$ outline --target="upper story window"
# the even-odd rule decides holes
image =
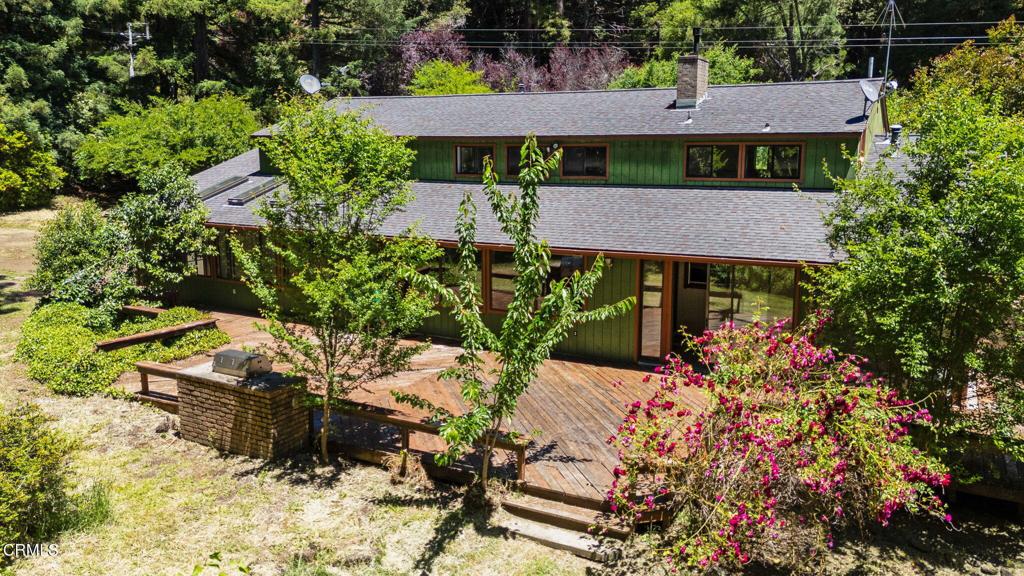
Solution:
[[[685,175],[687,179],[739,179],[740,152],[740,144],[700,144],[686,146]]]
[[[456,160],[455,169],[456,175],[479,175],[483,174],[484,168],[484,158],[490,155],[493,159],[493,147],[489,145],[458,145],[456,148]]]
[[[802,153],[802,146],[795,144],[754,144],[746,146],[744,157],[744,175],[746,179],[795,180],[800,180]]]
[[[568,145],[563,148],[561,175],[563,177],[606,178],[608,174],[608,147],[604,145],[580,146]]]

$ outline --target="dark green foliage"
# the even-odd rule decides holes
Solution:
[[[22,335],[17,347],[17,357],[27,364],[29,376],[59,393],[82,396],[97,393],[118,394],[112,386],[122,373],[132,370],[135,362],[142,360],[169,362],[193,356],[227,343],[230,339],[218,329],[196,330],[164,341],[139,344],[107,352],[95,351],[95,343],[100,340],[139,333],[202,319],[206,316],[191,308],[173,308],[151,319],[131,319],[111,328],[93,328],[97,312],[75,303],[54,303],[37,308],[22,327]]]
[[[104,522],[111,515],[106,486],[96,484],[80,494],[73,493],[75,486],[71,476],[70,461],[77,443],[51,426],[47,417],[34,405],[25,404],[8,411],[0,405],[0,548],[7,544],[44,542],[61,531],[82,529]],[[0,565],[4,564],[8,556],[0,556]]]
[[[108,180],[136,180],[172,161],[190,174],[242,153],[250,148],[250,135],[260,127],[257,115],[242,98],[227,94],[212,96],[196,101],[188,100],[176,103],[152,98],[149,107],[128,102],[125,114],[111,116],[99,124],[95,131],[83,140],[75,152],[75,162],[82,176],[104,186]]]
[[[59,186],[65,175],[63,171],[57,167],[53,156],[31,141],[25,133],[10,129],[0,122],[0,212],[18,209],[39,207],[48,204],[55,189]]]

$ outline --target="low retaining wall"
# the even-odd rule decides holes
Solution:
[[[183,370],[177,376],[181,438],[233,453],[267,459],[280,457],[309,447],[309,410],[302,405],[296,379],[288,379],[279,373],[272,373],[252,379],[241,379],[211,371],[212,362]]]

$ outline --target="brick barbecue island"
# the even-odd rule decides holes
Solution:
[[[212,361],[180,371],[177,376],[181,438],[233,453],[267,459],[281,457],[308,448],[309,436],[309,409],[301,403],[301,379],[289,378],[276,371],[244,379],[212,371]]]

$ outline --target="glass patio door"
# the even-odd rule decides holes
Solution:
[[[665,263],[661,261],[642,260],[640,264],[639,325],[639,355],[642,360],[660,360],[665,351],[663,349],[663,328],[665,305]]]

